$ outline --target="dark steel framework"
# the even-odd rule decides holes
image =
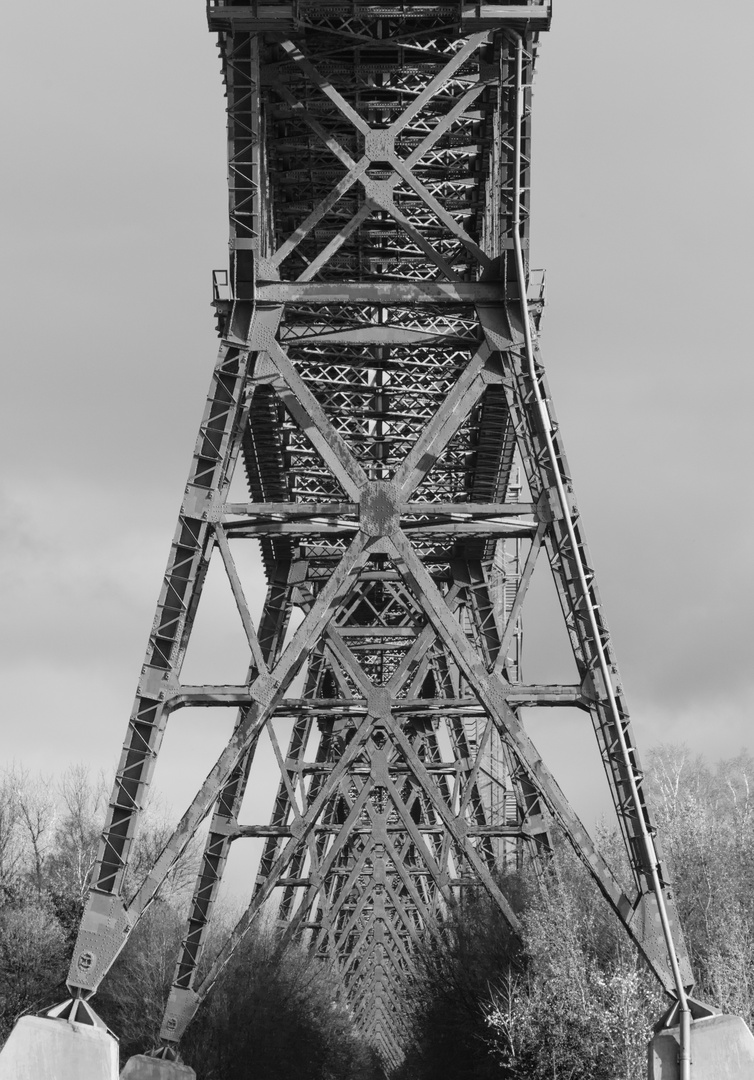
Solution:
[[[216,274],[215,301],[221,343],[111,800],[99,858],[70,971],[71,1015],[96,990],[135,924],[205,818],[209,829],[162,1031],[163,1053],[168,1055],[264,905],[274,904],[286,937],[298,937],[338,973],[353,1020],[391,1066],[408,1038],[403,1002],[422,937],[437,931],[460,888],[483,885],[516,927],[495,867],[547,852],[551,827],[561,828],[669,994],[692,983],[689,964],[655,846],[636,748],[536,342],[543,297],[527,267],[530,96],[538,34],[549,27],[549,4],[346,0],[208,5],[209,25],[218,35],[227,97],[231,244],[230,284]],[[169,716],[180,708],[221,705],[238,710],[233,734],[142,886],[129,898],[121,893],[132,841]],[[526,708],[574,706],[590,715],[633,872],[631,890],[619,885],[525,731]],[[248,678],[240,685],[184,685],[181,671],[211,559],[221,566],[232,591],[249,651]],[[526,684],[520,667],[521,611],[539,558],[550,563],[578,674],[573,684]],[[251,905],[200,979],[197,969],[230,845],[248,836],[265,840]],[[279,787],[270,821],[245,825],[238,819],[264,728],[279,768]],[[240,547],[251,540],[262,548],[267,590],[261,618],[254,620],[238,567]],[[244,471],[248,499],[229,499],[234,469]]]

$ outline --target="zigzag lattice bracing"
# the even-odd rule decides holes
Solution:
[[[539,32],[549,27],[548,3],[290,2],[209,4],[209,26],[218,33],[228,104],[231,265],[229,294],[215,299],[221,343],[114,789],[96,872],[68,979],[75,996],[94,992],[138,919],[204,820],[209,829],[162,1031],[164,1054],[175,1050],[188,1023],[263,909],[274,911],[284,940],[298,938],[337,975],[354,1022],[391,1067],[400,1062],[407,1038],[405,1000],[424,938],[441,932],[449,910],[468,888],[485,888],[516,927],[501,873],[549,851],[552,829],[562,829],[667,990],[676,992],[661,919],[675,931],[675,964],[689,987],[690,968],[657,855],[627,711],[537,347],[542,293],[527,265],[531,86]],[[142,887],[130,898],[120,892],[135,830],[167,722],[178,708],[234,708],[234,731]],[[576,707],[591,717],[633,872],[631,890],[619,884],[538,754],[526,729],[527,709]],[[210,565],[219,568],[232,594],[248,656],[248,675],[238,683],[184,684],[181,675]],[[522,611],[535,568],[549,563],[573,655],[573,682],[526,683],[521,648]],[[209,967],[199,964],[231,844],[260,839],[262,851],[249,907]],[[256,789],[262,742],[279,775],[268,819],[247,822],[243,799]],[[242,569],[249,546],[261,549],[267,588],[259,616]],[[247,497],[230,496],[234,475],[245,480]]]

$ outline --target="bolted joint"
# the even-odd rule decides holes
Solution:
[[[392,701],[391,691],[385,686],[376,686],[370,688],[368,700],[368,715],[376,719],[386,718],[390,716]]]
[[[365,134],[364,153],[372,162],[388,160],[394,152],[394,137],[389,129],[372,129]]]
[[[400,503],[398,489],[394,483],[387,481],[372,481],[362,488],[360,494],[360,528],[366,535],[374,537],[385,537],[394,533],[400,528]]]
[[[188,518],[215,523],[222,519],[223,509],[223,501],[218,492],[213,489],[209,489],[198,487],[192,484],[187,484],[181,509],[181,514]]]
[[[536,515],[538,522],[542,523],[549,524],[557,517],[561,517],[561,511],[560,504],[557,498],[557,493],[549,489],[543,489],[536,503]]]
[[[253,683],[250,688],[250,697],[255,701],[264,706],[268,706],[272,701],[279,688],[279,680],[275,679],[270,673],[259,676]]]
[[[159,1037],[166,1042],[178,1043],[182,1037],[188,1025],[193,1018],[201,1001],[196,993],[191,989],[172,986],[170,992]]]
[[[584,674],[581,685],[582,696],[587,700],[599,703],[608,700],[608,690],[604,675],[600,667],[596,666]],[[612,664],[609,669],[611,688],[615,696],[620,696],[623,691],[620,683],[619,674],[616,666]]]
[[[368,176],[364,176],[361,181],[366,198],[380,208],[384,210],[389,210],[394,207],[394,182],[390,179],[378,179]]]
[[[138,687],[139,696],[166,703],[178,693],[179,685],[172,670],[161,669],[148,665],[143,665]]]
[[[372,782],[376,786],[385,788],[389,785],[390,779],[390,772],[387,755],[383,749],[375,749],[370,756],[370,774]]]
[[[119,896],[91,890],[82,919],[67,981],[72,992],[84,990],[94,992],[124,946],[134,923],[133,915],[126,911],[123,900]]]

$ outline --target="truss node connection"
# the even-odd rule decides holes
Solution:
[[[544,278],[530,270],[528,251],[532,81],[539,34],[550,26],[550,3],[312,2],[208,4],[208,24],[217,34],[227,99],[230,267],[215,274],[214,297],[220,344],[112,796],[95,875],[69,974],[74,999],[90,997],[203,821],[209,826],[162,1029],[162,1055],[174,1055],[186,1027],[263,910],[274,912],[283,944],[296,938],[331,970],[355,1025],[392,1069],[411,1035],[408,1003],[419,946],[442,927],[470,889],[485,889],[515,929],[518,920],[505,892],[505,873],[547,855],[553,829],[562,830],[668,993],[682,999],[691,982],[690,967],[658,852],[624,695],[538,347]],[[133,840],[168,720],[183,708],[235,709],[233,731],[149,874],[132,896],[124,892]],[[527,710],[565,707],[590,718],[631,867],[631,885],[618,882],[539,754],[526,727]],[[238,611],[235,629],[247,657],[246,676],[193,683],[181,678],[211,567]],[[571,681],[526,682],[522,654],[522,614],[537,567],[553,584],[574,663]],[[262,846],[250,904],[215,956],[202,956],[231,846],[251,839]],[[248,821],[248,806],[272,764],[278,781],[265,819]],[[249,571],[249,550],[260,551],[265,585]]]

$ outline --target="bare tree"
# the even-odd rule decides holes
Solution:
[[[38,898],[42,898],[46,883],[46,864],[52,845],[57,814],[54,788],[49,777],[32,777],[26,769],[14,771],[18,811],[27,851],[28,874]]]
[[[16,775],[12,769],[7,769],[0,773],[0,902],[7,899],[13,894],[21,869],[23,854],[23,845],[21,833],[21,820]]]
[[[104,776],[93,779],[86,765],[78,764],[66,769],[57,787],[59,811],[55,833],[55,850],[50,860],[49,871],[50,888],[59,893],[63,893],[78,904],[84,904],[95,862],[106,802],[106,789]]]

